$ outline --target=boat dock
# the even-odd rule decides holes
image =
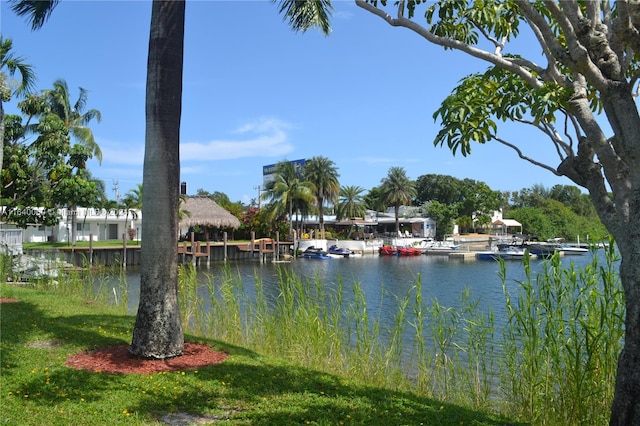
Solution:
[[[461,260],[476,260],[476,252],[470,251],[457,251],[453,252],[450,252],[448,255],[449,258]]]

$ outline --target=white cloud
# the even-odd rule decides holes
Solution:
[[[288,135],[286,131],[289,127],[286,123],[276,119],[267,119],[263,118],[253,122],[247,123],[232,132],[238,135],[238,139],[220,139],[203,142],[186,142],[181,144],[181,151],[180,155],[181,161],[197,160],[201,161],[214,160],[223,160],[253,157],[280,157],[292,151],[294,147],[288,140]]]
[[[144,161],[144,141],[137,143],[130,143],[126,145],[120,142],[115,142],[103,139],[97,141],[103,154],[102,162],[103,166],[106,166],[114,164],[127,165],[142,166]]]

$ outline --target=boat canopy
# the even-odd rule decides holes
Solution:
[[[522,233],[522,224],[517,221],[513,219],[500,219],[495,221],[491,224],[495,227],[501,227],[503,232],[504,233],[508,233],[510,227],[511,228],[519,228],[519,232]]]

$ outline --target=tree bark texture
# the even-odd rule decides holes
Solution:
[[[619,357],[614,398],[610,425],[615,426],[640,425],[640,248],[638,243],[640,236],[640,225],[631,225],[627,237],[620,236],[616,238],[623,259],[620,266],[620,277],[625,293],[626,316],[625,321],[625,337],[624,347]],[[640,207],[640,193],[637,197],[635,205]]]
[[[177,263],[179,183],[180,179],[179,140],[181,113],[185,4],[182,0],[169,1],[153,0],[152,10],[147,79],[145,154],[143,176],[143,212],[142,232],[145,237],[141,254],[141,271],[140,298],[130,351],[133,355],[146,358],[164,359],[181,355],[184,347],[184,339],[178,304],[178,280]]]

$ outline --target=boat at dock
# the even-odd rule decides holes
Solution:
[[[548,258],[552,256],[557,253],[564,254],[554,245],[543,243],[526,243],[521,247],[528,249],[530,253],[542,258]]]
[[[451,240],[437,241],[430,239],[426,239],[422,241],[416,247],[420,249],[424,254],[447,254],[456,251],[460,249],[460,245],[456,244]]]
[[[423,254],[422,250],[419,248],[415,247],[411,247],[401,246],[402,247],[397,247],[397,255],[400,256],[419,256]]]
[[[534,258],[538,257],[534,254],[530,253],[528,249],[520,246],[502,245],[490,250],[476,252],[476,258],[479,260],[495,260],[499,259],[508,260],[523,260],[525,257]]]
[[[380,255],[385,255],[387,256],[392,255],[396,255],[397,253],[397,248],[389,245],[382,245],[384,246],[379,247],[378,251]]]
[[[581,255],[589,252],[589,249],[581,246],[577,244],[572,244],[565,242],[564,238],[554,238],[549,240],[548,239],[548,244],[552,246],[566,255]]]
[[[313,246],[310,246],[301,253],[298,257],[308,259],[323,259],[323,260],[332,258],[327,252],[320,248],[317,248]]]
[[[328,248],[327,252],[329,256],[334,257],[350,257],[355,255],[355,253],[351,250],[346,248],[340,247],[336,245],[333,245]]]

